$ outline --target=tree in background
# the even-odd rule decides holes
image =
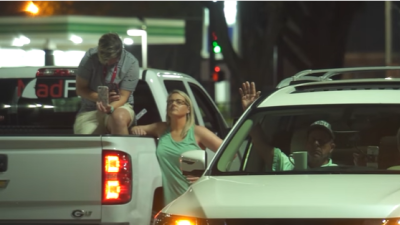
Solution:
[[[240,55],[235,52],[229,39],[227,31],[227,24],[224,17],[223,8],[223,2],[203,2],[210,11],[210,22],[214,24],[224,58],[233,77],[232,88],[232,96],[237,98],[237,90],[242,82],[247,80],[256,82],[258,88],[263,90],[273,88],[283,77],[282,67],[278,68],[279,76],[273,78],[273,66],[274,47],[278,47],[280,59],[285,58],[298,70],[337,67],[342,67],[345,51],[348,32],[355,12],[362,6],[364,2],[273,2],[269,1],[263,2],[242,1],[238,3],[238,12],[240,23]],[[240,115],[239,98],[232,101],[235,108],[234,115]]]
[[[342,67],[343,65],[346,46],[350,26],[355,13],[363,6],[364,2],[354,2],[292,2],[286,5],[287,12],[286,19],[286,25],[281,34],[282,42],[279,44],[282,49],[282,53],[299,70],[311,68],[314,69],[334,67]]]

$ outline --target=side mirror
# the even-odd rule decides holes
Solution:
[[[184,176],[185,175],[190,175],[200,177],[203,173],[205,170],[207,162],[206,157],[206,151],[204,150],[192,150],[183,153],[180,158],[180,168]]]

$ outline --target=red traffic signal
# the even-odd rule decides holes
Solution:
[[[219,77],[217,72],[214,72],[212,76],[213,81],[215,82],[219,81]]]
[[[212,74],[212,79],[215,83],[216,82],[220,81],[225,80],[224,72],[223,72],[219,66],[216,66],[215,65],[214,70]]]

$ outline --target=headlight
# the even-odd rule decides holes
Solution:
[[[199,220],[198,222],[198,219],[191,217],[180,216],[167,214],[163,213],[158,213],[155,217],[153,225],[199,225],[201,224]]]
[[[396,218],[392,218],[390,219],[386,219],[382,220],[382,224],[380,225],[400,225],[400,219]]]
[[[160,212],[155,216],[153,225],[225,225],[225,220],[221,219],[202,219],[198,218],[175,215],[174,215],[162,213]]]

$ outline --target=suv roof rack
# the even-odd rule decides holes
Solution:
[[[379,66],[377,67],[362,67],[340,68],[323,69],[313,70],[304,70],[297,73],[293,76],[285,79],[280,82],[277,86],[277,88],[280,88],[294,84],[310,82],[327,81],[332,80],[331,77],[348,72],[374,71],[396,70],[400,70],[400,66]],[[323,73],[323,75],[319,76],[309,76],[311,75],[320,74]]]
[[[321,81],[319,77],[311,76],[303,76],[296,80],[295,80],[291,77],[286,78],[279,83],[276,87],[277,89],[282,88],[290,85],[306,83],[313,82]],[[332,79],[327,79],[330,80]]]

